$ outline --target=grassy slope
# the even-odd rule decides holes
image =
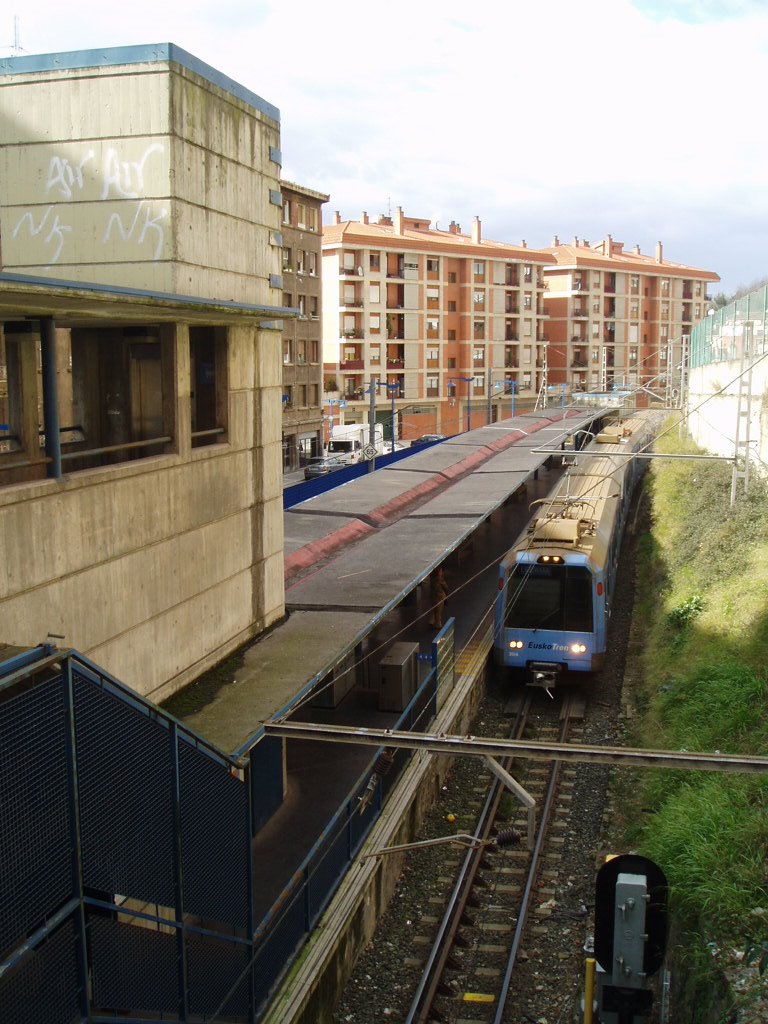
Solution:
[[[730,509],[731,466],[719,462],[655,460],[646,479],[652,502],[652,531],[640,541],[636,614],[641,640],[635,697],[638,709],[630,742],[656,748],[761,753],[768,751],[767,681],[768,677],[768,492],[764,483],[753,477],[747,496],[740,481],[735,508]],[[768,780],[762,777],[667,771],[637,775],[633,801],[628,785],[624,794],[635,811],[628,814],[628,836],[633,845],[657,861],[668,875],[677,920],[685,928],[706,930],[705,940],[738,947],[768,941]],[[658,443],[656,451],[695,452],[690,443],[679,442],[675,428]]]

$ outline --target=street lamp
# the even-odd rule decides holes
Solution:
[[[511,398],[511,418],[515,417],[516,394],[517,382],[514,380],[505,380],[500,382],[496,382],[493,386],[497,389],[502,389],[502,395],[509,394]]]
[[[392,383],[384,382],[388,393],[391,398],[391,452],[394,453],[395,449],[395,402],[396,392],[399,392],[401,386],[400,382],[396,382]]]
[[[327,399],[325,400],[329,407],[329,414],[328,418],[329,422],[329,440],[332,439],[333,428],[334,424],[334,411],[333,409],[334,405],[338,405],[340,409],[346,408],[346,403],[345,399],[341,398],[339,399]]]
[[[469,376],[462,376],[460,377],[455,377],[449,378],[449,383],[457,381],[462,381],[467,383],[467,431],[469,432],[471,428],[471,400],[470,387],[475,377]]]

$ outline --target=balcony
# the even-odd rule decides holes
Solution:
[[[507,304],[505,307],[505,314],[510,315],[518,315],[520,311],[519,305],[515,304]]]
[[[504,369],[519,369],[519,362],[517,358],[511,357],[506,357],[504,363]]]
[[[361,329],[348,329],[342,332],[342,336],[346,339],[362,339],[364,335]]]
[[[387,370],[400,370],[404,369],[404,359],[400,358],[395,359],[391,359],[387,358],[386,365]]]
[[[341,300],[340,304],[342,308],[363,308],[363,301],[355,297],[354,299],[350,299],[346,298]]]
[[[684,300],[689,300],[693,298],[693,293],[691,288],[686,288],[684,287],[683,291],[682,296]]]
[[[513,331],[505,331],[505,336],[504,341],[510,341],[517,342],[519,339],[518,334]]]
[[[340,362],[339,367],[340,371],[349,371],[364,370],[364,359],[349,359]]]
[[[572,316],[575,318],[585,318],[589,315],[587,310],[580,306],[573,309]]]

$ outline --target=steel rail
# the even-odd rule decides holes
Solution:
[[[467,851],[454,885],[410,1008],[403,1024],[425,1024],[428,1020],[444,972],[485,850],[484,842],[488,839],[498,808],[503,789],[500,779],[493,777],[473,835],[479,845]],[[528,692],[512,730],[512,734],[520,734],[525,726],[533,695]]]
[[[536,840],[530,863],[525,887],[521,897],[521,907],[511,945],[504,976],[496,1007],[493,1024],[502,1024],[508,994],[520,944],[527,920],[534,885],[537,875],[546,833],[550,818],[560,771],[560,762],[555,762],[552,767],[550,779],[545,799],[542,805]],[[568,695],[563,707],[560,739],[563,743],[570,729],[573,704],[572,695]]]
[[[552,760],[617,765],[625,767],[668,768],[688,770],[751,774],[768,774],[768,756],[672,751],[579,744],[548,743],[506,739],[426,733],[412,733],[381,728],[368,728],[282,721],[264,723],[265,735],[293,739],[299,739],[423,750],[433,753],[458,754],[485,757],[513,757],[546,761]]]

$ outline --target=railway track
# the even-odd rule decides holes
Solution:
[[[508,762],[501,767],[508,771],[514,769],[516,777],[536,802],[532,815],[521,805],[511,826],[506,815],[510,796],[498,772],[488,769],[486,783],[478,784],[479,811],[473,831],[461,843],[466,849],[452,887],[406,1019],[407,1024],[430,1024],[434,1022],[492,1021],[497,1024],[505,1020],[505,1005],[514,998],[514,973],[518,957],[530,958],[530,942],[526,937],[539,918],[545,918],[551,897],[552,871],[545,861],[550,848],[558,845],[558,821],[569,803],[569,768],[560,769],[559,765],[514,765]],[[573,737],[584,708],[571,693],[551,702],[544,694],[529,691],[519,698],[511,731],[512,738],[553,739],[564,742]]]

